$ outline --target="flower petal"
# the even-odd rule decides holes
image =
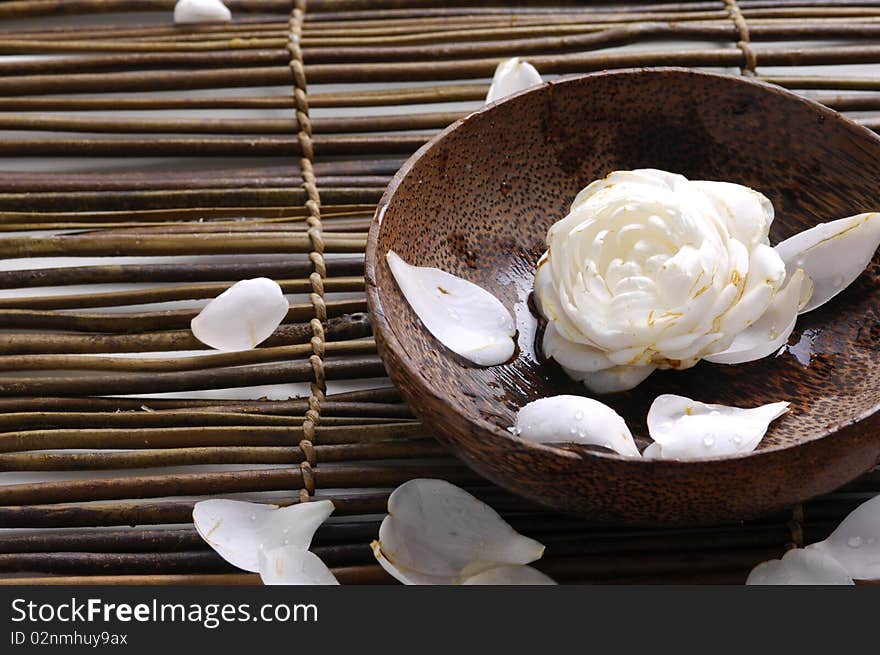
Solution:
[[[590,372],[577,371],[563,366],[565,372],[572,378],[583,383],[592,392],[598,394],[609,394],[629,390],[634,388],[648,377],[657,368],[651,364],[643,366],[617,366],[600,371]]]
[[[820,551],[836,559],[855,580],[880,580],[880,494],[862,504],[849,514],[826,540],[810,545],[807,550]]]
[[[650,436],[661,445],[663,458],[687,459],[722,456],[753,451],[765,434],[771,422],[786,412],[790,402],[780,402],[749,409],[702,403],[682,396],[665,394],[656,398],[649,411],[647,419]]]
[[[385,570],[405,584],[459,584],[461,580],[502,564],[527,564],[540,558],[545,550],[543,545],[516,532],[491,508],[463,490],[442,480],[414,479],[400,486],[391,495],[388,502],[388,514],[380,525],[379,540],[372,543],[374,555]]]
[[[266,585],[339,585],[338,580],[320,558],[311,551],[295,546],[284,546],[266,551],[259,551],[259,571],[262,581]]]
[[[757,565],[749,575],[745,585],[854,585],[853,580],[841,564],[831,557],[818,551],[806,549],[794,549],[787,552],[781,560],[771,560]]]
[[[880,212],[870,212],[821,224],[793,236],[776,245],[775,249],[784,261],[789,273],[801,267],[814,282],[815,286],[812,297],[800,311],[804,313],[821,306],[846,288],[861,274],[870,263],[880,243]]]
[[[557,583],[550,577],[530,566],[522,565],[503,565],[483,572],[465,579],[461,584],[466,585],[556,585]]]
[[[661,444],[655,441],[647,446],[642,453],[642,458],[648,458],[659,459],[663,458]]]
[[[613,362],[601,351],[586,345],[571,341],[559,334],[557,322],[549,322],[546,327],[542,343],[543,352],[546,357],[551,358],[564,367],[582,372],[594,372],[614,367]]]
[[[224,3],[219,0],[178,0],[174,8],[174,21],[176,24],[193,23],[206,23],[227,22],[231,20],[231,13]]]
[[[316,530],[334,510],[333,502],[327,500],[302,503],[283,508],[271,505],[222,499],[213,499],[196,503],[192,514],[197,532],[219,555],[234,566],[247,571],[256,572],[260,570],[259,553],[264,550],[270,550],[284,546],[293,546],[303,549],[308,548]]]
[[[444,345],[461,356],[481,366],[491,366],[503,363],[512,357],[515,347],[513,337],[516,331],[511,314],[497,298],[477,285],[435,268],[413,266],[406,263],[392,250],[385,255],[390,268],[403,294],[428,331]]]
[[[723,351],[702,357],[707,361],[722,364],[737,364],[756,360],[770,355],[778,351],[787,341],[795,326],[802,298],[809,295],[809,289],[813,284],[805,275],[802,269],[798,269],[792,276],[784,288],[777,293],[768,309],[760,319],[736,335],[730,346]]]
[[[538,443],[573,443],[606,447],[622,455],[639,456],[639,452],[624,419],[607,405],[591,398],[571,395],[561,395],[536,400],[525,405],[518,412],[513,433],[526,440]]]
[[[289,304],[278,284],[266,277],[239,281],[208,303],[191,322],[192,334],[204,344],[221,351],[241,351],[251,349],[269,337],[287,316]]]
[[[501,62],[497,67],[486,98],[487,104],[537,85],[542,84],[542,79],[539,73],[532,65],[518,57],[514,57]]]

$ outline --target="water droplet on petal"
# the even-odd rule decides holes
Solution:
[[[720,411],[716,410],[712,410],[709,415],[712,416],[718,416],[721,414]]]
[[[251,514],[250,516],[250,520],[252,521],[256,521],[257,517],[256,514]]]
[[[575,435],[577,432],[578,431],[574,428],[570,428],[569,431],[570,434]]]
[[[707,433],[703,439],[703,443],[705,447],[710,448],[714,445],[715,441],[715,436],[711,433]]]
[[[584,416],[584,412],[582,411],[577,411],[574,416],[575,420],[579,420],[577,421],[583,420]]]
[[[858,536],[848,538],[847,545],[852,548],[858,548],[862,546],[863,542],[862,538]]]

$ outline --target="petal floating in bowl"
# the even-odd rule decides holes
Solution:
[[[770,423],[788,410],[789,402],[780,402],[748,409],[698,402],[679,395],[665,394],[656,398],[649,411],[647,419],[650,436],[660,444],[660,456],[666,458],[687,459],[722,456],[749,452],[755,449],[765,434]],[[658,453],[652,450],[652,456],[657,457]]]
[[[491,366],[503,363],[513,356],[515,346],[513,338],[516,332],[511,314],[497,298],[478,285],[435,268],[413,266],[405,262],[392,250],[385,255],[390,268],[403,294],[428,331],[446,347],[463,357],[481,366]]]
[[[623,418],[610,407],[596,400],[582,396],[561,395],[534,400],[519,410],[513,431],[519,438],[539,443],[573,443],[600,446],[610,449],[622,455],[640,456],[633,437]]]
[[[870,212],[821,224],[797,234],[777,244],[775,248],[785,263],[787,270],[791,273],[801,267],[815,284],[812,296],[802,309],[801,314],[810,311],[824,304],[848,287],[869,265],[880,243],[880,212]]]

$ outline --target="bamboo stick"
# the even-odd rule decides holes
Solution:
[[[136,497],[140,498],[266,491],[282,491],[304,488],[302,469],[298,468],[253,470],[212,473],[171,474],[117,478],[101,478],[0,486],[0,504],[67,503],[71,502],[122,499]],[[410,479],[414,473],[424,477],[445,479],[455,484],[479,482],[480,477],[456,461],[442,464],[398,464],[393,466],[381,464],[363,464],[359,465],[325,464],[312,470],[316,486],[330,488],[346,487],[355,485],[359,487],[381,487],[396,486]]]
[[[0,453],[55,449],[129,449],[134,450],[234,446],[286,446],[300,441],[304,432],[301,426],[233,426],[149,428],[96,428],[33,430],[0,433]],[[320,425],[315,428],[315,443],[330,445],[380,441],[424,435],[424,430],[419,422],[407,421],[364,425]]]
[[[204,234],[194,235],[160,235],[140,236],[118,235],[106,237],[84,234],[46,237],[19,237],[0,239],[0,258],[22,258],[61,256],[71,257],[76,256],[109,257],[114,256],[153,256],[264,253],[309,253],[312,247],[310,237],[305,234],[292,234],[281,236]],[[366,240],[362,237],[351,237],[328,234],[323,237],[326,252],[356,253],[363,252]]]
[[[204,347],[192,334],[191,330],[169,330],[137,334],[90,334],[20,333],[6,332],[0,344],[0,355],[114,353],[198,350]],[[366,314],[359,313],[329,319],[324,328],[327,340],[336,341],[367,336],[371,332]],[[269,347],[308,343],[314,332],[308,323],[281,325],[260,347]]]
[[[26,297],[0,298],[0,311],[8,309],[71,309],[131,305],[212,298],[229,288],[234,281],[219,283],[190,284],[171,287],[140,289],[127,291]],[[363,277],[325,278],[324,287],[326,293],[364,291],[365,287]],[[285,294],[309,293],[312,289],[309,279],[284,279],[276,280]],[[4,321],[0,313],[0,324]]]
[[[144,156],[151,157],[174,156],[199,157],[255,156],[290,157],[299,154],[299,139],[292,137],[224,137],[194,138],[159,137],[149,138],[121,137],[98,139],[71,139],[67,138],[43,139],[30,138],[0,141],[0,156],[80,156],[85,157]],[[312,140],[317,155],[351,155],[359,153],[370,155],[393,154],[410,154],[433,136],[433,134],[406,134],[382,134],[373,136],[353,135],[337,136],[315,135]],[[352,193],[355,202],[363,202],[363,192],[355,189]],[[366,196],[374,202],[379,199],[374,193]],[[339,200],[346,202],[345,193],[339,195]]]
[[[64,453],[17,453],[0,455],[0,471],[58,471],[97,470],[208,465],[245,464],[287,464],[304,462],[308,458],[298,446],[249,447],[231,446],[227,447],[194,447],[171,449],[155,449],[126,452]],[[441,457],[447,456],[445,451],[434,439],[404,440],[332,445],[318,445],[313,447],[318,461],[322,463],[333,462],[339,463],[372,460]]]
[[[314,374],[311,364],[304,360],[178,372],[120,373],[82,377],[70,377],[0,378],[0,396],[50,395],[54,396],[73,395],[122,395],[187,391],[203,389],[220,389],[236,387],[312,381]],[[385,375],[385,369],[379,356],[361,356],[329,360],[323,365],[328,380],[381,377]]]
[[[41,328],[62,331],[120,333],[145,333],[151,331],[188,329],[190,323],[199,313],[199,309],[188,309],[125,313],[93,313],[64,311],[16,309],[0,309],[0,328],[37,329]],[[334,318],[367,310],[365,298],[340,300],[329,300],[325,302],[328,317]],[[314,317],[314,305],[310,302],[290,304],[284,324],[308,321]]]
[[[136,283],[189,283],[246,279],[252,277],[269,277],[275,279],[289,279],[306,277],[313,271],[313,264],[309,261],[290,260],[282,262],[204,263],[179,263],[103,265],[0,271],[0,288],[23,288],[91,284]],[[360,255],[336,258],[328,258],[325,262],[328,274],[327,282],[336,277],[358,276],[363,274],[363,259]]]
[[[23,429],[32,425],[39,427],[39,415],[46,413],[66,416],[65,421],[57,420],[53,427],[84,427],[88,416],[101,417],[110,425],[114,420],[123,421],[127,419],[111,419],[110,414],[139,413],[161,414],[166,413],[187,416],[193,414],[231,414],[240,416],[245,423],[248,416],[267,416],[298,417],[303,416],[308,407],[307,399],[276,401],[259,400],[251,401],[232,401],[189,399],[123,398],[70,398],[0,398],[0,407],[5,413],[3,430]],[[332,400],[337,396],[329,395],[322,404],[322,416],[332,425],[333,421],[360,417],[366,420],[385,418],[391,420],[412,419],[413,415],[407,406],[401,403],[391,403],[364,401],[344,401]],[[24,422],[24,427],[17,427],[16,421]],[[86,417],[76,418],[84,413]]]

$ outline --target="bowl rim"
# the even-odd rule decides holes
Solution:
[[[367,303],[374,334],[381,333],[377,343],[382,358],[382,341],[392,351],[410,380],[421,380],[418,369],[403,349],[385,315],[376,279],[376,267],[384,257],[378,258],[379,239],[385,214],[400,185],[418,161],[451,133],[463,126],[474,116],[491,112],[495,107],[512,99],[552,87],[590,78],[668,74],[699,78],[722,79],[729,82],[752,86],[802,103],[828,120],[837,121],[847,129],[875,141],[880,145],[880,135],[820,103],[768,82],[735,74],[709,72],[683,67],[637,67],[565,75],[489,103],[455,121],[423,145],[405,161],[387,186],[378,204],[371,222],[365,252],[365,276]],[[643,466],[648,466],[718,464],[742,459],[769,457],[782,451],[793,450],[832,437],[842,430],[870,419],[880,427],[880,401],[873,406],[855,416],[827,426],[821,434],[793,444],[780,444],[757,450],[729,455],[689,459],[636,457],[583,449],[576,451],[523,439],[483,418],[468,415],[464,417],[467,422],[498,437],[514,442],[524,449],[570,459],[586,460],[594,457]],[[419,382],[416,392],[431,397],[450,413],[461,414],[448,398],[435,392],[430,386]]]

